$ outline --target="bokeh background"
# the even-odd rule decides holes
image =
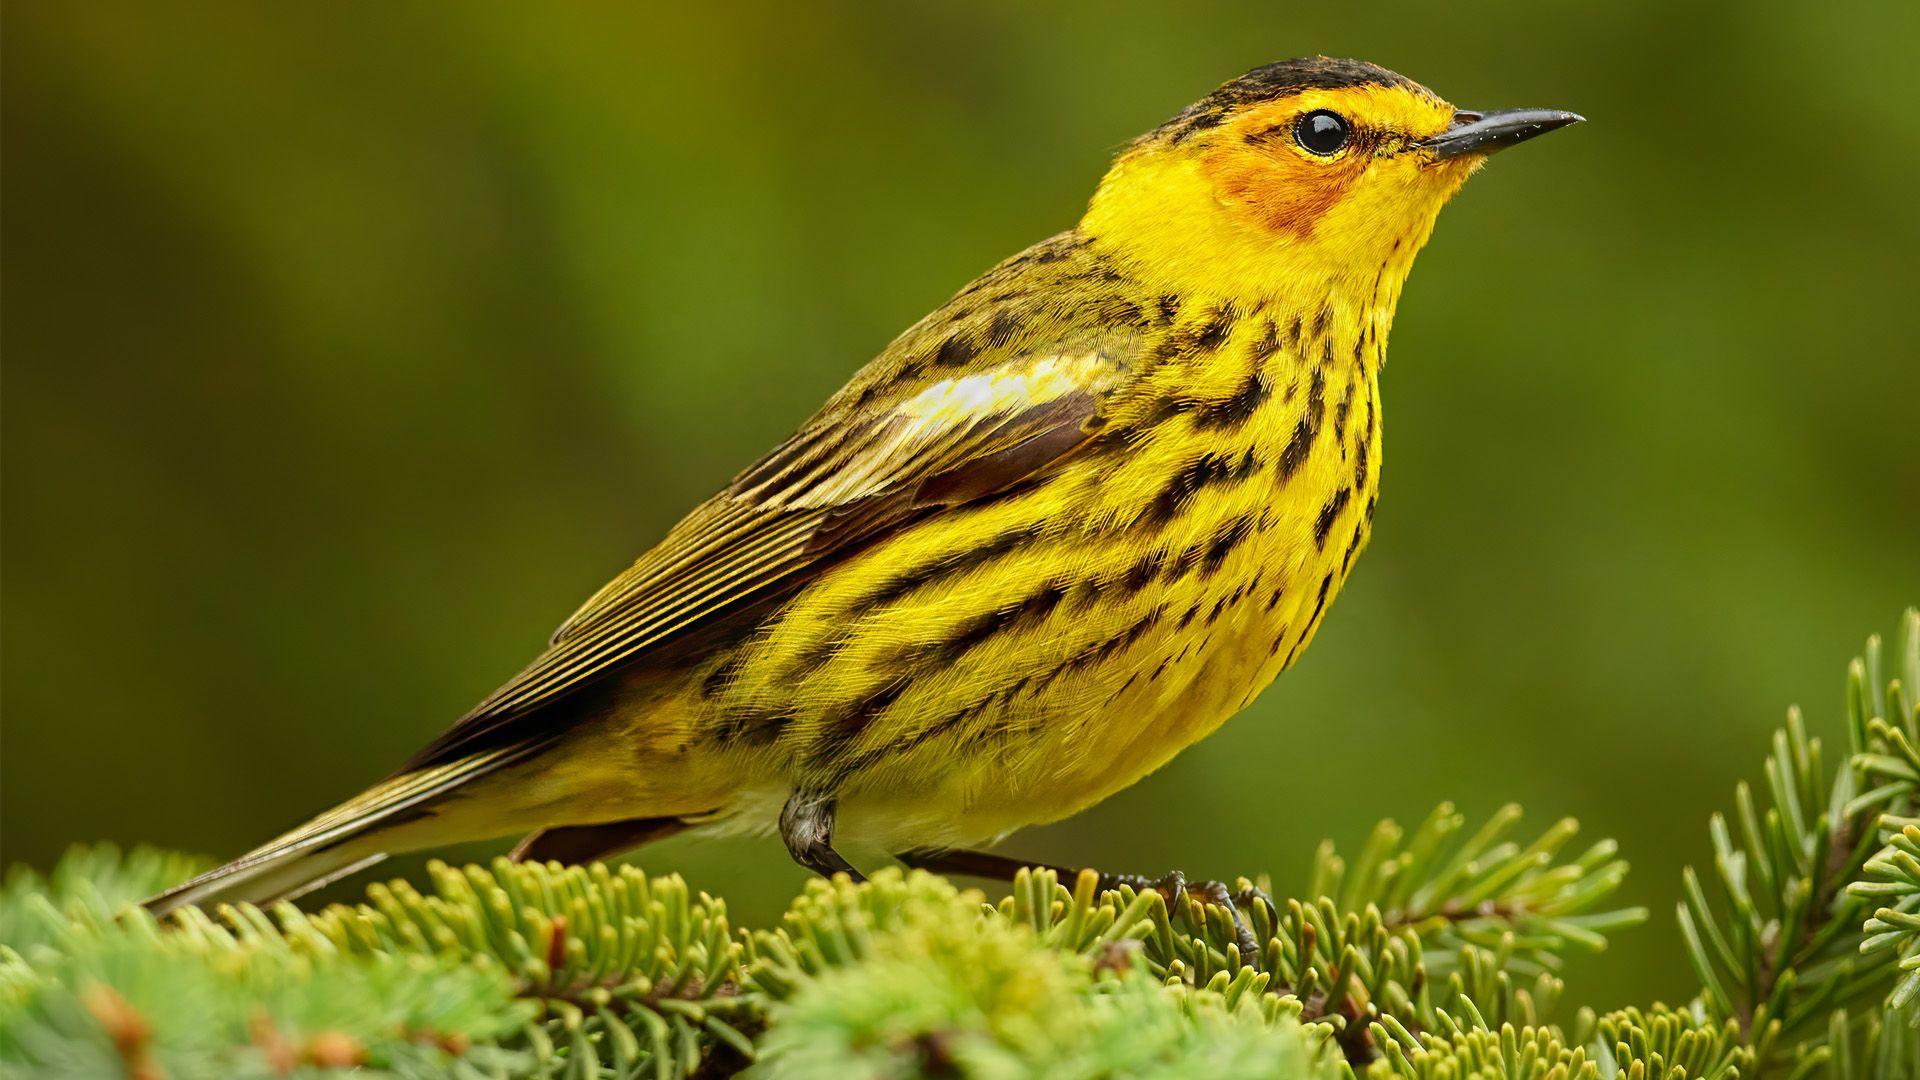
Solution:
[[[231,855],[379,776],[527,659],[553,624],[692,505],[786,432],[897,331],[1001,256],[1072,223],[1113,150],[1225,78],[1266,60],[1319,52],[1370,57],[1472,106],[1565,105],[1592,121],[1496,161],[1445,215],[1401,305],[1387,376],[1388,460],[1374,543],[1310,653],[1246,714],[1153,778],[1076,820],[1016,837],[1007,851],[1108,867],[1224,876],[1265,869],[1295,887],[1323,835],[1353,848],[1377,817],[1417,819],[1442,798],[1480,814],[1517,799],[1536,828],[1573,814],[1635,862],[1627,898],[1654,907],[1654,921],[1570,972],[1575,997],[1598,1004],[1684,995],[1689,981],[1669,915],[1681,865],[1707,859],[1706,819],[1757,766],[1789,702],[1838,739],[1844,661],[1920,594],[1920,346],[1912,328],[1920,225],[1920,128],[1911,87],[1915,5],[1493,4],[982,5],[75,4],[21,0],[4,7],[4,742],[0,772],[0,858],[45,863],[70,841],[110,837]],[[727,896],[746,920],[769,920],[803,878],[774,842],[664,843],[641,858]]]

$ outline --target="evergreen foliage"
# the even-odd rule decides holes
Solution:
[[[1517,807],[1476,825],[1444,805],[1411,831],[1383,822],[1350,861],[1323,845],[1305,898],[1271,901],[1266,881],[1242,881],[1242,911],[1263,950],[1244,964],[1229,911],[1194,899],[1026,870],[997,904],[921,871],[810,882],[775,929],[736,931],[721,901],[628,866],[432,866],[427,892],[401,881],[370,887],[363,902],[306,913],[290,905],[186,910],[163,926],[132,904],[199,868],[194,859],[148,849],[76,848],[45,877],[17,868],[0,889],[0,1062],[10,1076],[159,1078],[322,1076],[872,1078],[917,1077],[1272,1077],[1281,1080],[1539,1080],[1920,1079],[1920,710],[1920,612],[1907,612],[1897,677],[1888,678],[1877,638],[1848,673],[1848,752],[1832,765],[1795,711],[1775,734],[1760,788],[1737,787],[1732,814],[1711,819],[1712,869],[1684,874],[1676,913],[1701,992],[1683,1006],[1562,1014],[1561,959],[1645,918],[1609,902],[1627,870],[1610,841],[1575,849],[1572,821],[1516,837]]]

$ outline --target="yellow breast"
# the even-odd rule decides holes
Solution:
[[[1137,424],[1144,430],[1118,436],[1129,450],[1114,462],[1087,461],[1078,493],[1098,535],[1118,521],[1154,536],[1134,551],[1125,579],[1145,583],[1126,615],[1151,622],[1106,677],[1113,695],[1102,709],[1063,717],[1055,753],[1028,763],[1041,789],[1067,793],[1048,816],[1065,816],[1131,783],[1212,731],[1251,701],[1307,644],[1364,545],[1378,488],[1380,453],[1377,351],[1361,319],[1317,321],[1257,311],[1236,316],[1217,357],[1198,356],[1168,371],[1160,391],[1143,393],[1138,410],[1120,410],[1119,430]]]
[[[939,516],[877,544],[806,587],[734,657],[721,690],[687,707],[719,715],[769,718],[765,740],[737,739],[739,756],[775,786],[798,778],[836,785],[850,808],[846,828],[880,822],[902,842],[976,842],[1028,823],[1063,817],[1127,785],[1217,727],[1292,661],[1311,636],[1364,542],[1378,476],[1377,335],[1360,311],[1304,314],[1221,302],[1187,304],[1145,348],[1153,367],[1117,391],[1102,431],[1060,470],[1022,492]]]

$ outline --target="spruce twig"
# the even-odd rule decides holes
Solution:
[[[1797,711],[1774,737],[1761,785],[1737,787],[1732,813],[1711,819],[1712,871],[1685,873],[1677,913],[1701,994],[1687,1005],[1557,1017],[1563,960],[1645,917],[1608,904],[1627,868],[1608,841],[1576,849],[1571,821],[1517,837],[1518,809],[1507,807],[1476,827],[1444,805],[1410,831],[1382,822],[1350,862],[1323,844],[1306,897],[1244,904],[1262,955],[1243,964],[1227,911],[1201,902],[1028,871],[998,904],[924,873],[882,872],[869,882],[813,881],[773,931],[735,932],[720,901],[630,867],[496,864],[431,870],[427,892],[402,882],[371,886],[364,902],[306,914],[290,906],[185,911],[164,927],[129,904],[195,869],[195,861],[145,849],[78,848],[46,877],[16,870],[0,888],[0,1066],[51,1075],[505,1077],[933,1076],[1182,1075],[1347,1079],[1678,1080],[1920,1080],[1920,718],[1907,687],[1920,686],[1920,614],[1908,612],[1897,678],[1885,678],[1877,639],[1848,672],[1848,754],[1830,768]]]

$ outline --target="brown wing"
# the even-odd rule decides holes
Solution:
[[[844,556],[928,514],[990,495],[1049,467],[1082,443],[1096,425],[1100,399],[1125,367],[1125,358],[1113,342],[1083,336],[1070,348],[1029,347],[984,357],[946,378],[891,376],[889,392],[875,392],[871,368],[798,433],[737,478],[728,489],[696,509],[632,567],[602,589],[560,628],[543,654],[408,763],[407,768],[448,761],[507,737],[506,726],[631,662],[749,605],[787,593]]]

